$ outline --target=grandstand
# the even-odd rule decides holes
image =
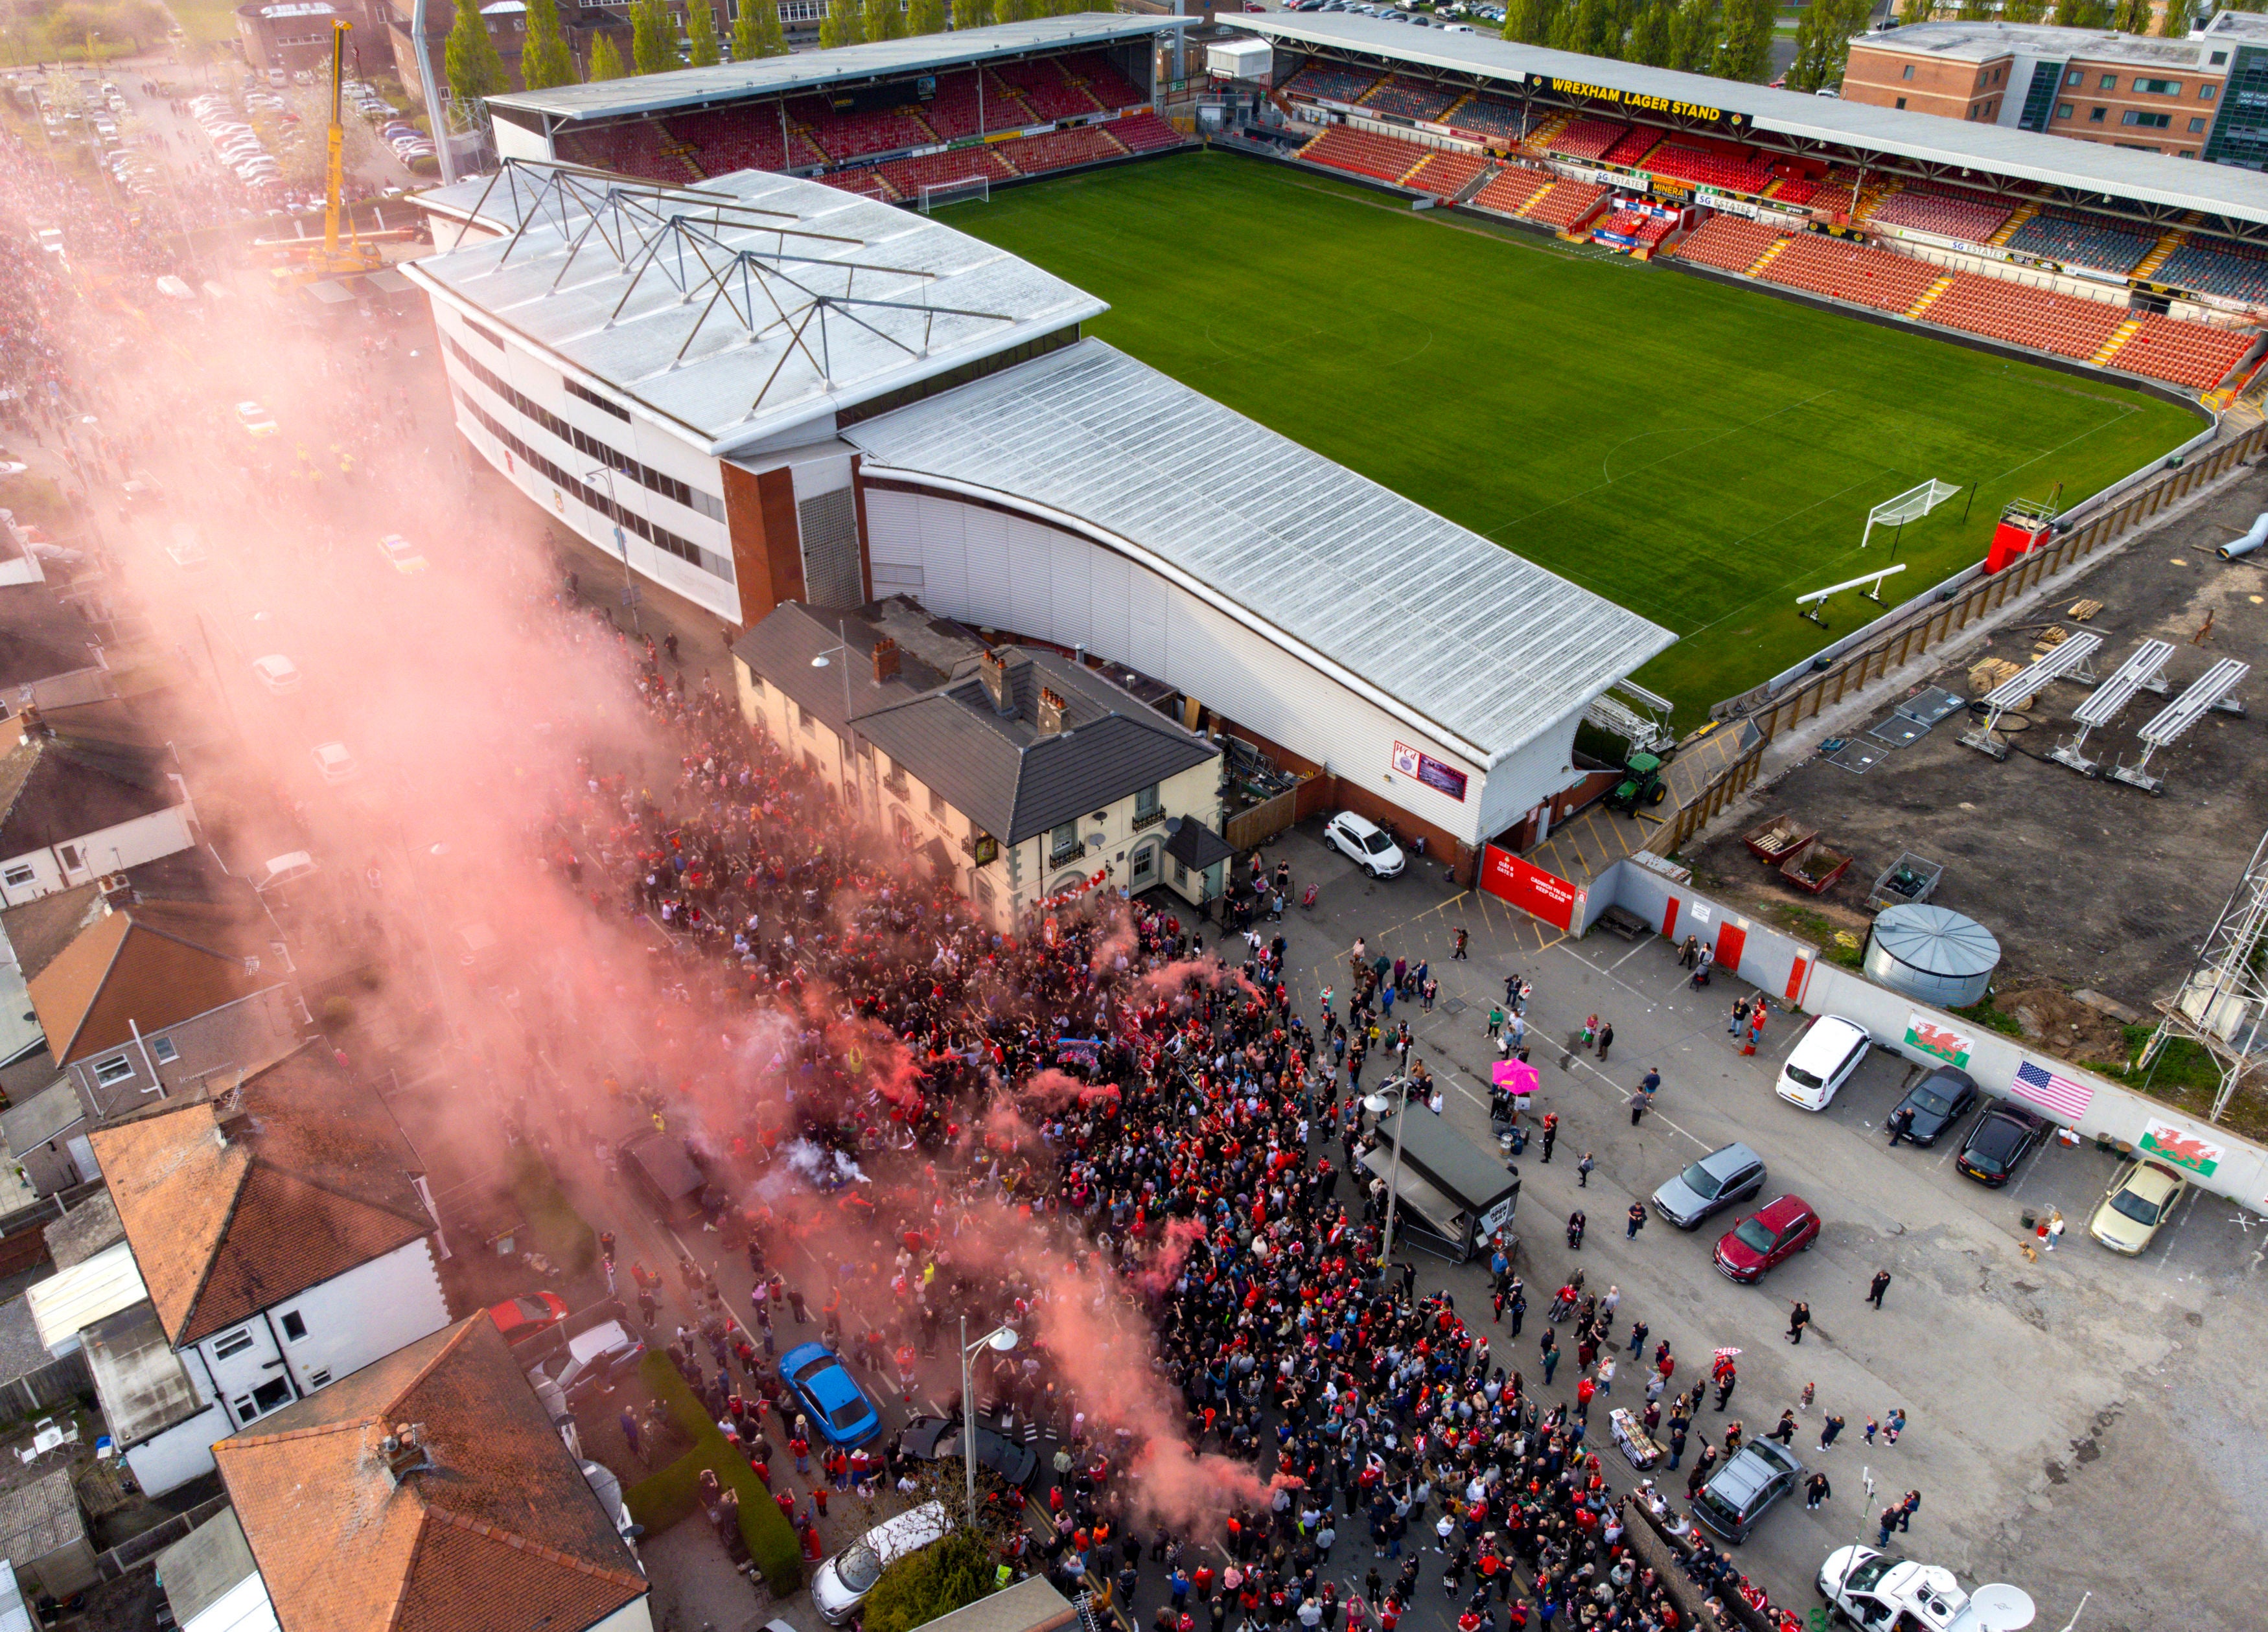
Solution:
[[[1155,114],[1150,93],[1157,40],[1183,26],[1179,19],[1086,13],[614,81],[499,95],[489,100],[498,151],[504,158],[562,160],[664,184],[685,185],[750,168],[810,176],[847,192],[894,202],[916,201],[921,186],[982,175],[1000,181],[1165,151],[1187,140]]]
[[[2123,276],[2133,271],[2157,242],[2161,233],[2133,229],[2107,220],[2060,210],[2042,210],[2023,221],[2006,240],[2006,246],[2014,253],[2038,256],[2066,265],[2093,268]]]

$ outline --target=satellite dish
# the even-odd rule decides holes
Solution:
[[[1166,830],[1168,834],[1177,834],[1183,821],[1183,818],[1177,816],[1168,818],[1165,825]]]
[[[1983,1632],[2019,1632],[2031,1623],[2036,1614],[2033,1600],[2024,1591],[2008,1584],[1993,1584],[1979,1586],[1970,1597],[1969,1607]]]

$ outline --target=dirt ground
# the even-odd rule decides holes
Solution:
[[[2014,994],[2026,994],[2040,1040],[2079,1059],[2117,1057],[2117,1022],[2092,1009],[2038,996],[2091,989],[2144,1014],[2176,990],[2268,823],[2268,561],[2221,562],[2215,552],[2268,506],[2268,474],[2253,474],[2193,512],[2062,586],[2040,617],[2102,636],[2095,667],[2106,677],[2146,637],[2171,641],[2169,697],[2139,693],[2087,749],[2105,764],[2139,760],[2136,730],[2221,657],[2255,665],[2235,695],[2251,709],[2243,718],[2213,712],[2151,763],[2166,782],[2159,797],[2105,779],[2088,780],[2044,755],[2076,731],[2070,713],[2089,693],[2076,683],[2054,684],[2006,727],[2013,751],[1999,763],[1959,742],[1975,718],[1959,712],[1859,775],[1815,756],[1756,791],[1731,822],[1687,856],[1700,878],[1770,921],[1850,955],[1862,944],[1871,916],[1864,900],[1874,878],[1909,850],[1946,867],[1933,901],[1975,917],[2001,940],[1996,1004],[2012,1013]],[[1823,897],[1792,889],[1744,849],[1740,832],[1774,813],[1790,812],[1855,861]],[[1968,699],[1970,667],[1987,656],[2028,665],[2041,626],[2034,621],[1955,650],[1930,681]],[[2103,603],[2088,621],[2072,621],[2066,610],[2083,598]]]

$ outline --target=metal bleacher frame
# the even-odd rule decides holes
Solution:
[[[1996,726],[2004,714],[2021,709],[2054,680],[2067,678],[2088,686],[2096,683],[2090,659],[2102,643],[2100,636],[2086,631],[2069,636],[1983,699],[1987,714],[1981,725],[1961,737],[1960,741],[2000,761],[2006,760],[2008,745],[1996,735]]]
[[[2145,747],[2140,759],[2131,768],[2120,761],[2105,774],[2113,779],[2154,795],[2162,793],[2163,779],[2147,775],[2146,766],[2157,750],[2169,746],[2208,712],[2216,709],[2241,716],[2245,712],[2241,702],[2228,695],[2250,674],[2250,665],[2236,659],[2222,658],[2137,732]]]
[[[2083,749],[2091,732],[2111,723],[2137,691],[2147,689],[2162,695],[2168,689],[2163,671],[2175,649],[2169,641],[2152,638],[2145,642],[2074,710],[2073,717],[2080,729],[2072,739],[2051,749],[2048,757],[2085,776],[2095,776],[2100,761],[2086,758]]]

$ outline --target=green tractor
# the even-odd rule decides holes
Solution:
[[[1609,810],[1638,816],[1641,805],[1660,805],[1668,794],[1661,759],[1649,753],[1631,754],[1624,768],[1622,778],[1607,795],[1604,802]]]

